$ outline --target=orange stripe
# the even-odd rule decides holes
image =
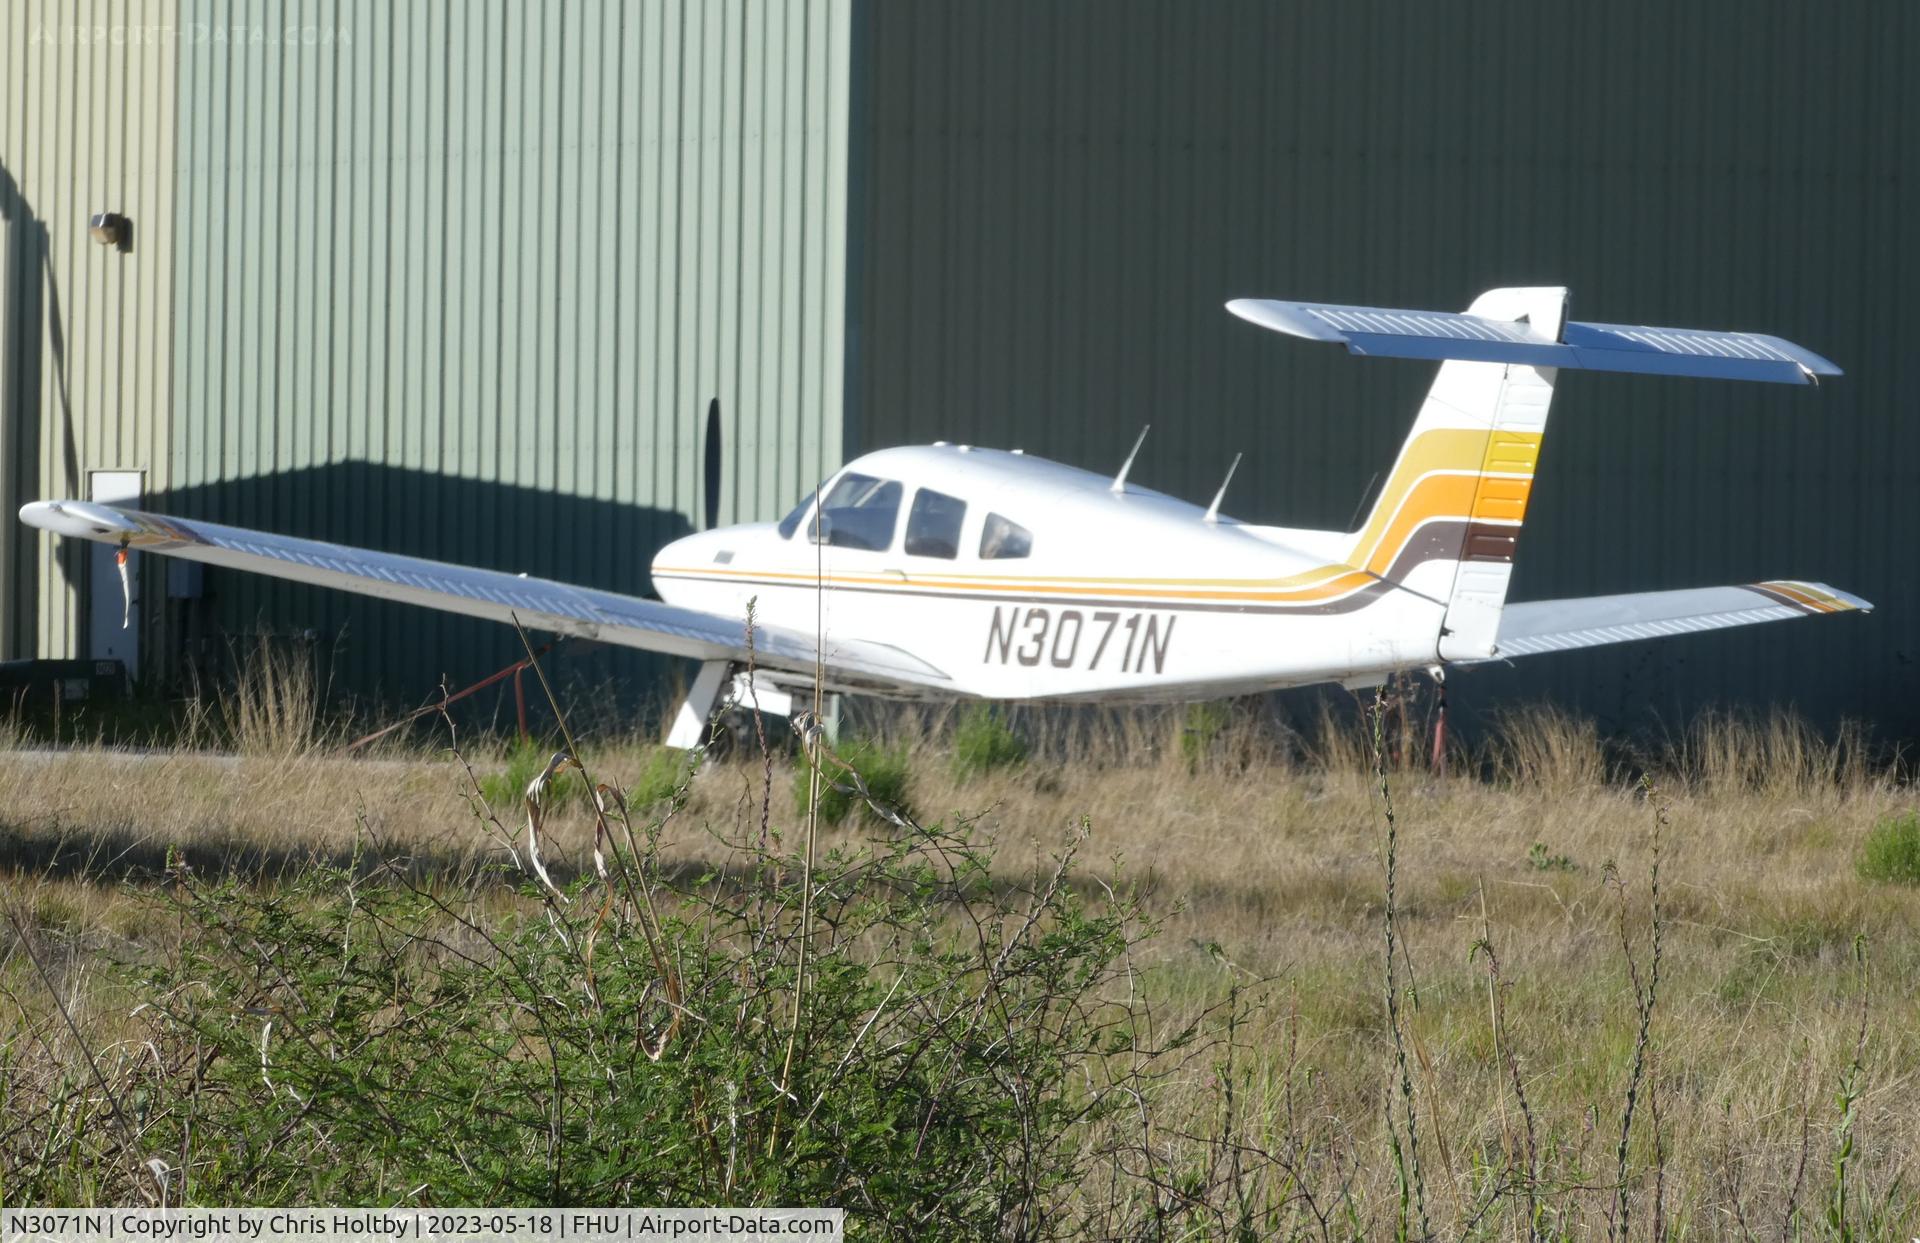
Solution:
[[[1484,459],[1486,432],[1472,429],[1434,429],[1420,434],[1408,442],[1388,479],[1381,496],[1356,543],[1356,549],[1371,550],[1378,546],[1391,519],[1423,477],[1436,470],[1469,472],[1478,468]]]
[[[1367,555],[1365,567],[1375,573],[1383,573],[1392,566],[1419,527],[1432,520],[1450,518],[1465,520],[1471,513],[1478,477],[1470,475],[1432,475],[1420,481],[1384,532],[1380,541]]]
[[[1313,584],[1329,576],[1353,571],[1354,567],[1337,563],[1327,563],[1291,576],[1276,578],[1190,578],[1003,574],[973,575],[950,572],[915,577],[914,582],[923,581],[962,586],[981,585],[997,588],[1027,584],[1070,584],[1265,588]],[[715,566],[661,567],[662,571],[686,574],[761,577],[777,572]],[[808,572],[789,576],[811,580],[816,576]],[[874,581],[898,581],[889,577]]]
[[[1488,437],[1481,468],[1482,473],[1472,512],[1473,519],[1520,523],[1524,519],[1541,440],[1539,435],[1495,429]]]
[[[1221,587],[1245,589],[1311,587],[1331,577],[1357,573],[1355,567],[1338,564],[1327,564],[1285,579],[1203,579],[1052,576],[962,575],[949,574],[917,575],[910,579],[916,584],[959,590],[1030,590],[1053,589],[1094,594],[1111,593],[1111,586],[1162,587],[1185,590],[1209,587]],[[711,577],[716,576],[813,582],[817,576],[814,572],[788,572],[714,566],[689,567],[657,566],[655,573]],[[826,575],[828,581],[845,583],[898,584],[900,577],[842,573]]]
[[[1404,547],[1405,536],[1425,522],[1444,517],[1504,519],[1516,498],[1523,516],[1526,494],[1515,496],[1511,484],[1530,485],[1542,438],[1541,433],[1440,427],[1417,435],[1407,444],[1369,521],[1357,539],[1355,560],[1376,569],[1393,563]],[[1491,508],[1482,516],[1470,488],[1465,501],[1454,503],[1455,485],[1447,485],[1428,496],[1429,485],[1434,478],[1466,479],[1469,483],[1489,472],[1526,476],[1518,480],[1503,480],[1490,492]],[[1439,471],[1457,472],[1450,476],[1434,476]]]
[[[1531,480],[1484,475],[1479,479],[1470,517],[1476,520],[1492,520],[1518,523],[1524,520],[1531,487]]]
[[[1489,432],[1477,429],[1439,428],[1422,433],[1408,443],[1371,518],[1356,540],[1355,550],[1364,554],[1365,571],[1351,565],[1329,564],[1279,579],[1161,578],[944,574],[910,579],[915,588],[952,592],[1009,591],[1058,596],[1113,596],[1139,600],[1312,601],[1344,595],[1370,584],[1395,562],[1418,529],[1430,521],[1449,518],[1517,522],[1524,514],[1531,478],[1488,478],[1483,471],[1531,475],[1541,439],[1539,433]],[[663,576],[702,576],[834,585],[898,587],[902,579],[852,574],[791,573],[716,566],[686,567],[660,566],[654,572]]]
[[[1836,598],[1816,591],[1807,584],[1782,581],[1768,581],[1758,585],[1790,598],[1795,601],[1823,613],[1847,610],[1851,607]]]
[[[842,574],[815,575],[716,567],[655,567],[654,574],[660,577],[700,577],[723,576],[762,581],[776,580],[804,585],[820,582],[827,586],[874,586],[898,588],[910,585],[917,590],[931,589],[946,592],[975,592],[992,590],[1071,597],[1118,597],[1123,599],[1162,600],[1188,599],[1256,602],[1286,602],[1311,601],[1347,594],[1373,583],[1376,577],[1349,566],[1322,567],[1337,576],[1314,587],[1288,590],[1219,591],[1178,588],[1159,590],[1136,588],[1124,591],[1038,579],[1014,581],[956,583],[927,578],[908,579]]]

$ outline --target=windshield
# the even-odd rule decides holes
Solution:
[[[841,476],[822,502],[820,514],[809,527],[809,539],[834,546],[879,551],[889,548],[892,542],[902,495],[901,483],[850,472]]]
[[[782,539],[791,539],[803,518],[812,506],[816,493],[810,492],[779,522],[777,529]]]

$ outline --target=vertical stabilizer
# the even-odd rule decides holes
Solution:
[[[1437,647],[1440,659],[1473,659],[1491,656],[1551,401],[1556,370],[1551,365],[1445,360],[1376,503],[1350,546],[1347,562],[1447,605]],[[1526,324],[1528,335],[1558,341],[1567,304],[1565,288],[1498,288],[1477,298],[1468,313],[1481,319]]]

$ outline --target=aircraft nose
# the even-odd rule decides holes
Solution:
[[[702,546],[706,541],[706,533],[696,533],[671,541],[660,548],[656,553],[652,564],[656,571],[674,567],[687,568],[705,559],[702,555]]]
[[[670,599],[673,578],[711,563],[717,546],[712,532],[701,532],[682,537],[663,545],[656,553],[650,565],[654,591],[663,599]]]

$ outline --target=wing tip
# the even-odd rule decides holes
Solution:
[[[1224,306],[1230,313],[1259,327],[1300,338],[1331,343],[1350,344],[1348,336],[1334,330],[1306,312],[1302,305],[1273,299],[1245,297],[1229,300]]]
[[[1874,604],[1862,597],[1827,584],[1797,580],[1768,580],[1750,585],[1752,589],[1777,598],[1782,598],[1809,613],[1832,613],[1849,611],[1874,612]]]
[[[99,540],[110,540],[139,533],[141,529],[135,521],[111,507],[91,502],[67,499],[29,502],[21,507],[18,513],[20,520],[27,525],[66,536]]]

